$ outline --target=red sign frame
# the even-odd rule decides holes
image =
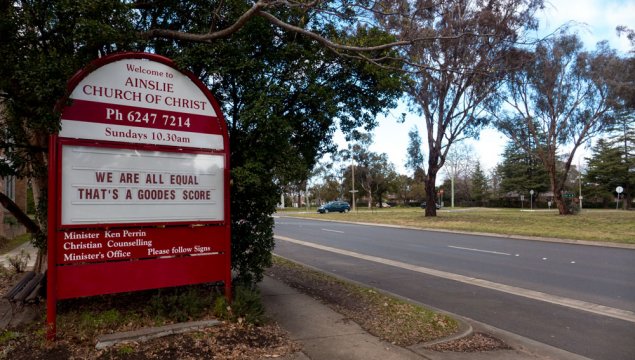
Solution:
[[[231,299],[231,258],[229,141],[226,124],[219,106],[207,88],[192,73],[179,70],[172,60],[155,54],[139,53],[118,53],[94,61],[68,81],[67,93],[58,107],[62,114],[62,132],[51,136],[49,142],[47,311],[47,339],[55,338],[57,300],[79,297],[214,282],[223,282],[226,298]],[[105,170],[99,162],[90,167],[76,165],[75,161],[83,156],[90,165],[101,158],[114,159],[125,166],[111,166]],[[153,216],[121,222],[113,215],[121,212],[125,214],[150,212]],[[97,177],[96,183],[69,184],[78,173],[86,179]],[[182,219],[164,216],[169,209],[182,209],[185,213]],[[86,208],[97,212],[96,218],[81,218]],[[161,199],[150,198],[145,194],[160,194]],[[62,155],[66,153],[79,152],[76,157]],[[136,169],[139,164],[155,167]],[[131,106],[130,102],[138,102],[145,106]],[[107,98],[114,99],[113,103],[101,101]],[[82,152],[98,154],[88,156]]]

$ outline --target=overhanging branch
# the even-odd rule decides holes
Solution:
[[[29,216],[20,209],[18,205],[14,202],[7,196],[4,193],[0,192],[0,204],[6,209],[23,225],[24,225],[29,232],[35,235],[41,233],[41,229]]]

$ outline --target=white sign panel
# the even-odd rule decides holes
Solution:
[[[223,141],[220,120],[205,93],[187,76],[171,67],[159,62],[142,59],[123,59],[106,64],[91,72],[76,85],[70,96],[71,105],[66,107],[62,113],[60,137],[133,143],[138,144],[152,144],[205,149],[223,150]]]
[[[172,222],[224,221],[224,155],[180,153],[66,145],[62,147],[62,154],[61,224],[65,225]]]

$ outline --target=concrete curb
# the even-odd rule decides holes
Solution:
[[[159,327],[146,328],[132,331],[103,335],[98,337],[95,349],[103,349],[120,343],[129,342],[141,342],[170,335],[178,334],[215,326],[221,323],[219,320],[204,320],[200,321],[173,324]]]
[[[474,330],[470,323],[464,320],[462,317],[455,314],[449,314],[445,312],[437,311],[435,312],[443,313],[451,317],[458,322],[458,329],[457,333],[441,338],[431,341],[410,346],[408,348],[416,351],[417,349],[457,340],[467,337],[473,334]],[[414,303],[423,306],[426,306],[417,303]],[[413,303],[415,302],[409,301]],[[428,306],[425,307],[429,308]]]

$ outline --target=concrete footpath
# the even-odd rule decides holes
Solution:
[[[306,359],[317,360],[395,360],[399,359],[458,360],[554,359],[571,360],[585,358],[482,324],[466,320],[454,315],[452,316],[466,323],[468,328],[486,332],[506,342],[514,350],[502,350],[466,353],[454,352],[438,352],[427,350],[421,345],[403,348],[384,341],[368,333],[358,325],[319,301],[299,292],[276,279],[265,277],[259,286],[267,313],[272,318],[284,329],[288,332],[291,339],[301,344],[302,351],[285,358],[289,360],[302,360]],[[469,336],[470,330],[463,334]]]
[[[14,258],[24,255],[28,256],[27,265],[27,269],[32,269],[35,263],[37,256],[37,249],[33,245],[31,241],[27,241],[14,249],[0,256],[0,266],[4,266],[5,268],[10,269],[11,267],[10,262],[10,258]]]

